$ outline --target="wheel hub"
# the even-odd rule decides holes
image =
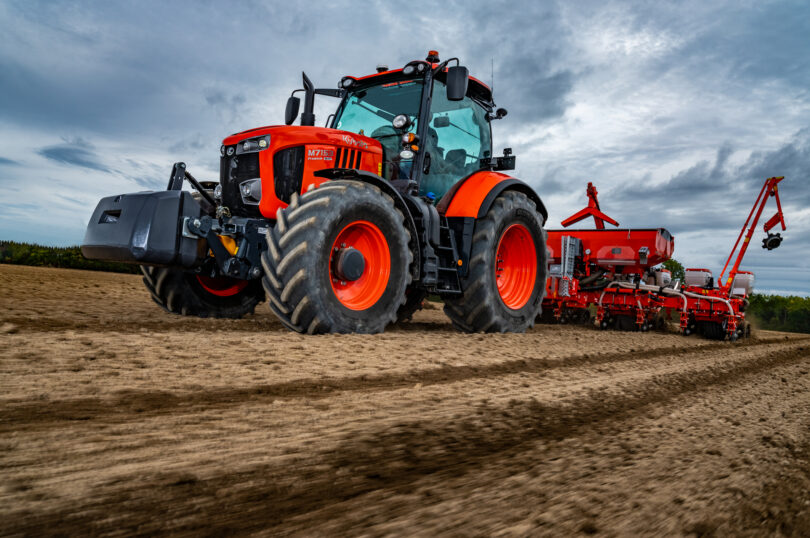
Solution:
[[[515,223],[509,226],[503,233],[496,249],[495,275],[498,292],[504,304],[510,309],[517,310],[526,305],[534,292],[537,270],[537,257],[534,242],[528,229],[522,224]]]
[[[249,282],[244,280],[221,276],[215,277],[210,277],[202,275],[195,275],[198,282],[207,292],[220,297],[229,297],[238,294],[248,286]]]
[[[352,282],[358,280],[363,274],[366,265],[364,256],[360,251],[352,247],[340,248],[333,259],[335,265],[334,270],[339,279],[343,281]]]
[[[349,309],[359,311],[372,307],[383,295],[387,287],[392,270],[391,254],[386,237],[377,225],[369,221],[357,220],[348,224],[339,232],[332,245],[329,266],[331,286],[339,302]]]

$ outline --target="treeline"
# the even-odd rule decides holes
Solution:
[[[750,303],[746,313],[756,318],[755,324],[763,329],[794,332],[810,333],[810,298],[801,297],[753,294],[749,299]]]
[[[34,244],[8,241],[0,241],[0,263],[37,266],[93,270],[136,274],[141,272],[137,265],[89,260],[83,257],[78,246],[66,247],[51,247]]]
[[[0,241],[0,263],[105,271],[136,274],[140,272],[138,266],[129,264],[88,260],[83,257],[78,246],[68,247],[50,247],[27,243],[21,243],[10,241]],[[751,298],[747,313],[761,329],[795,332],[810,333],[810,298],[753,294]],[[677,267],[673,266],[670,270],[683,272],[679,263]]]

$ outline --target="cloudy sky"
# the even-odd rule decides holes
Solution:
[[[321,87],[334,87],[341,76],[370,74],[379,62],[398,67],[436,48],[443,58],[458,55],[479,79],[491,81],[493,60],[495,101],[510,111],[508,117],[494,125],[496,150],[510,146],[518,156],[516,174],[537,189],[550,211],[550,229],[585,204],[585,184],[592,180],[599,190],[602,209],[626,227],[667,227],[676,237],[675,257],[688,266],[710,267],[718,273],[764,179],[777,174],[787,176],[781,187],[788,228],[782,248],[767,253],[760,248],[760,229],[743,267],[756,272],[758,291],[810,295],[810,5],[807,1],[589,2],[341,2],[48,2],[0,1],[0,238],[57,245],[78,244],[97,199],[112,194],[165,187],[173,161],[184,160],[198,179],[217,179],[219,145],[223,136],[246,128],[282,122],[285,99],[299,85],[302,68]],[[320,125],[336,103],[323,97],[316,108]]]

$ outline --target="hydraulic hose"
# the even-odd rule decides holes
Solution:
[[[579,280],[580,288],[584,288],[600,278],[605,274],[605,271],[594,272],[594,273]]]
[[[720,297],[708,296],[701,295],[690,292],[684,291],[680,293],[674,290],[670,291],[666,289],[662,289],[657,287],[644,284],[637,285],[623,282],[614,281],[607,286],[600,296],[599,305],[601,308],[603,296],[612,285],[616,285],[628,289],[641,289],[656,292],[662,292],[682,297],[684,301],[684,305],[682,310],[685,314],[687,306],[685,296],[692,297],[698,299],[706,299],[712,301],[719,301],[724,303],[728,308],[730,315],[734,315],[734,311],[729,301]]]
[[[614,281],[607,285],[600,296],[599,303],[600,308],[602,305],[602,301],[605,294],[611,286],[615,285],[627,289],[639,289],[647,291],[652,291],[658,293],[664,293],[680,297],[683,302],[682,312],[686,314],[687,306],[687,301],[684,295],[686,292],[680,293],[673,289],[671,290],[645,284],[641,284],[637,285],[624,282]]]
[[[734,311],[731,305],[728,300],[719,297],[709,296],[700,295],[689,292],[683,291],[684,295],[695,298],[700,299],[706,299],[714,301],[719,301],[725,303],[729,311],[730,315],[734,316]]]

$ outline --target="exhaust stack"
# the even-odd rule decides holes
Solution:
[[[315,126],[314,103],[314,97],[315,93],[313,84],[306,74],[302,71],[303,83],[305,92],[304,105],[304,109],[301,116],[301,126]]]

